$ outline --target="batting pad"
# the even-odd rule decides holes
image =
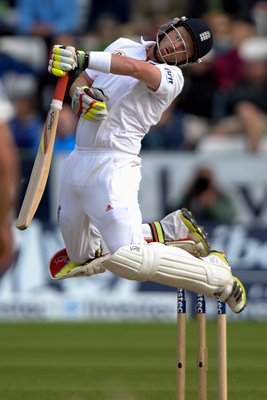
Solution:
[[[150,243],[148,244],[134,245],[122,247],[109,258],[105,263],[105,268],[118,275],[126,279],[142,281],[151,281],[162,284],[210,296],[223,291],[224,287],[233,280],[230,267],[224,263],[216,264],[202,258],[197,258],[180,248],[167,246],[160,243]]]

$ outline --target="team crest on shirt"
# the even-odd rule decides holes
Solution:
[[[125,52],[121,50],[114,50],[114,54],[124,56],[126,56]]]
[[[171,70],[170,69],[165,67],[164,69],[166,74],[167,80],[169,84],[173,84],[174,82],[173,74]]]

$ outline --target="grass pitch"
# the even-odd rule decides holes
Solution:
[[[81,323],[69,324],[39,323],[33,324],[1,323],[0,328],[0,399],[5,400],[158,400],[176,400],[176,324],[85,324]],[[267,400],[267,324],[260,323],[232,322],[228,324],[228,370],[229,400]],[[187,326],[187,400],[197,399],[196,350],[196,321],[188,321]],[[209,368],[208,373],[209,400],[217,400],[216,369],[216,323],[210,320],[207,327]]]

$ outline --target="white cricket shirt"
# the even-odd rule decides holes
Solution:
[[[77,148],[86,149],[112,149],[121,151],[131,154],[138,155],[141,147],[141,140],[149,130],[151,126],[156,124],[160,119],[163,112],[179,94],[183,88],[184,80],[180,67],[170,66],[166,64],[155,64],[155,67],[160,69],[162,74],[161,84],[156,92],[152,90],[136,79],[131,77],[103,73],[86,69],[86,72],[90,78],[94,80],[93,86],[107,89],[110,94],[110,98],[107,102],[108,116],[106,120],[100,123],[90,121],[80,118],[77,129],[76,142]],[[146,45],[144,41],[142,44],[129,39],[121,38],[114,42],[105,50],[121,56],[125,56],[146,61]]]

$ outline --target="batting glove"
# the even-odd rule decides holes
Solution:
[[[65,47],[57,45],[54,45],[51,50],[49,57],[48,72],[58,77],[60,77],[64,76],[72,70],[74,70],[77,66],[75,49],[72,47]]]
[[[109,95],[106,89],[95,88],[85,86],[81,87],[77,87],[74,92],[71,105],[74,112],[79,116],[87,120],[98,122],[105,120],[108,114],[107,107],[105,102],[109,99]]]

